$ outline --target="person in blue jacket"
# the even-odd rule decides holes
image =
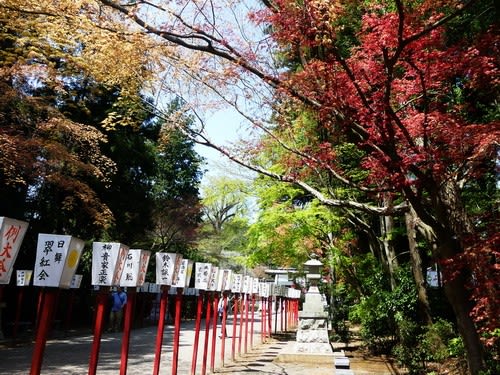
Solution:
[[[127,296],[121,287],[117,287],[116,291],[113,291],[111,295],[111,308],[109,320],[109,327],[108,331],[111,332],[111,331],[116,332],[120,331],[121,327],[124,306],[126,305],[127,301]]]

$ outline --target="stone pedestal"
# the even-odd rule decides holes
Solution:
[[[305,296],[305,301],[303,305],[303,310],[299,314],[299,324],[296,339],[296,344],[295,348],[297,353],[333,354],[329,341],[328,330],[328,313],[324,309],[322,298],[317,287],[312,286]]]

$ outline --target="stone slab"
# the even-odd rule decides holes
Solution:
[[[298,313],[300,319],[308,319],[306,318],[315,319],[323,319],[328,318],[328,312],[324,311],[299,311],[299,315]]]
[[[301,330],[297,331],[296,335],[296,339],[297,343],[325,343],[329,344],[329,338],[327,329],[323,330],[310,329],[308,330]]]
[[[334,361],[335,367],[344,368],[349,368],[350,366],[350,362],[348,358],[346,357],[344,357],[334,356]]]
[[[334,374],[337,375],[354,375],[354,372],[352,370],[346,369],[335,369]]]
[[[306,363],[322,365],[329,365],[333,366],[333,358],[332,354],[305,353],[287,352],[282,352],[276,357],[275,362],[290,363]]]

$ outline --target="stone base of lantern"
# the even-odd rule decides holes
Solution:
[[[317,287],[311,287],[305,297],[305,301],[303,305],[303,310],[299,312],[299,322],[295,344],[286,352],[282,352],[279,356],[277,360],[283,362],[323,363],[334,364],[334,354],[329,341],[328,330],[328,313],[324,311],[324,307],[322,299]]]

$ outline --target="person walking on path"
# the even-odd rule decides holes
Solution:
[[[218,303],[218,312],[219,320],[221,324],[221,329],[224,329],[224,333],[221,332],[219,338],[226,337],[227,337],[227,332],[225,323],[224,319],[225,315],[227,318],[227,307],[225,311],[224,308],[224,295],[221,295],[221,296]]]
[[[123,309],[127,302],[127,294],[123,291],[121,287],[117,287],[116,291],[113,291],[111,295],[111,308],[109,322],[109,327],[108,332],[116,332],[120,331],[123,314]]]

